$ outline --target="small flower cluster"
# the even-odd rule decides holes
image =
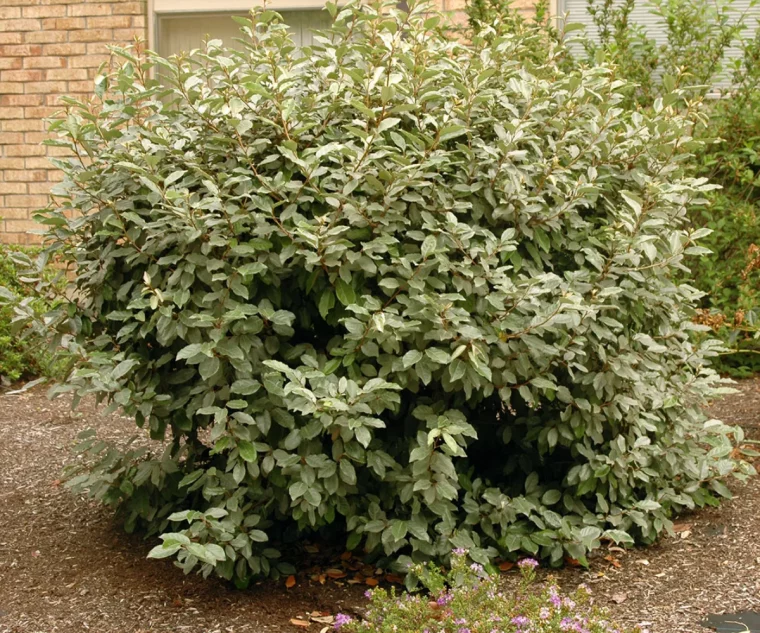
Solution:
[[[516,591],[503,591],[497,578],[488,574],[481,564],[469,561],[466,550],[458,549],[452,553],[450,571],[445,574],[433,566],[417,566],[412,570],[428,591],[426,595],[421,593],[398,596],[393,588],[390,592],[380,587],[366,593],[371,600],[364,620],[358,620],[339,613],[334,626],[342,633],[625,633],[610,623],[604,613],[588,605],[589,591],[583,585],[571,596],[562,595],[554,584],[540,591],[532,586],[538,562],[530,558],[521,560],[517,565],[523,578]]]

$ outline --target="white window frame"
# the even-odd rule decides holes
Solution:
[[[149,49],[158,50],[158,21],[162,16],[197,14],[217,14],[246,13],[256,6],[263,6],[263,0],[147,0],[147,34]],[[268,8],[278,11],[324,9],[327,0],[271,0],[268,4]]]

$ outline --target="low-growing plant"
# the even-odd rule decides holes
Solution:
[[[394,592],[379,588],[365,592],[370,602],[363,618],[359,619],[339,613],[334,628],[344,633],[610,633],[622,633],[622,629],[613,624],[604,611],[590,605],[590,592],[584,585],[572,595],[562,595],[556,585],[551,583],[539,589],[534,588],[536,559],[522,559],[518,564],[522,579],[518,586],[508,590],[500,584],[497,577],[488,574],[479,563],[469,563],[465,550],[458,550],[451,556],[451,569],[445,573],[433,565],[413,567],[412,574],[421,581],[426,593],[398,595]]]
[[[581,561],[604,541],[649,543],[670,526],[672,515],[730,495],[724,478],[752,471],[733,457],[742,431],[704,420],[701,405],[722,389],[709,364],[716,342],[691,343],[698,292],[675,276],[705,233],[687,228],[687,208],[704,203],[710,184],[686,174],[700,103],[677,112],[664,101],[647,112],[623,108],[630,86],[607,67],[566,69],[566,50],[555,42],[537,59],[533,33],[486,29],[467,42],[451,38],[443,17],[418,3],[403,12],[393,2],[328,5],[336,23],[309,48],[297,49],[276,12],[259,9],[242,22],[243,50],[226,50],[215,40],[191,56],[165,60],[152,53],[115,49],[119,61],[97,78],[94,101],[67,100],[68,114],[51,127],[70,156],[56,160],[65,177],[54,191],[56,204],[38,216],[49,229],[45,254],[76,265],[69,303],[36,323],[79,360],[75,373],[55,392],[96,397],[126,411],[163,448],[120,450],[89,436],[69,485],[120,509],[128,529],[142,528],[164,540],[150,555],[176,558],[185,572],[196,568],[245,584],[254,576],[292,572],[274,546],[284,536],[319,530],[404,570],[413,562],[446,558],[452,547],[465,547],[478,564],[528,551],[558,565],[566,555]]]

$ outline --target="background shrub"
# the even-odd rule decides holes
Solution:
[[[658,98],[672,99],[673,88],[681,88],[686,99],[704,98],[710,124],[695,127],[694,135],[704,142],[691,166],[695,173],[721,185],[722,189],[707,193],[710,204],[692,207],[688,213],[694,225],[712,230],[701,242],[711,253],[686,259],[690,272],[683,277],[706,294],[700,299],[701,311],[698,320],[711,326],[711,336],[720,336],[727,348],[713,363],[718,370],[734,376],[748,376],[760,369],[757,280],[754,248],[760,241],[757,218],[758,212],[760,113],[760,30],[750,36],[747,29],[758,21],[751,11],[739,11],[734,0],[680,2],[668,0],[645,0],[664,25],[667,44],[658,45],[641,26],[631,21],[633,11],[642,0],[589,0],[587,8],[598,37],[571,41],[563,62],[566,67],[600,63],[615,66],[615,72],[629,82],[624,103],[633,108],[652,108]],[[498,31],[516,33],[526,28],[540,29],[544,37],[556,39],[558,34],[542,5],[537,7],[536,22],[529,22],[508,2],[473,0],[468,6],[470,28],[477,31],[489,24]],[[535,56],[545,49],[536,39]],[[678,108],[687,104],[679,98],[671,103]],[[760,6],[753,1],[750,10]]]
[[[408,565],[413,560],[445,558],[453,547],[465,547],[478,563],[524,551],[560,564],[565,554],[581,561],[604,540],[651,543],[678,511],[708,504],[729,493],[722,479],[738,471],[731,440],[742,433],[702,419],[704,398],[719,393],[717,376],[706,366],[715,342],[691,343],[696,290],[675,275],[705,232],[688,229],[687,208],[704,203],[711,186],[687,174],[699,104],[679,112],[667,105],[683,97],[680,93],[644,112],[624,108],[631,87],[604,66],[567,71],[565,49],[553,43],[537,58],[535,43],[552,41],[527,27],[515,35],[488,28],[467,43],[450,38],[441,16],[420,5],[401,13],[393,3],[329,7],[336,24],[309,49],[295,49],[277,13],[260,10],[241,22],[247,47],[238,53],[213,41],[190,58],[172,59],[117,50],[121,62],[98,78],[95,102],[69,101],[67,116],[52,125],[72,157],[57,161],[66,178],[54,191],[57,204],[38,218],[49,227],[47,254],[77,265],[69,303],[37,324],[56,331],[53,340],[79,359],[77,371],[56,391],[95,395],[126,411],[155,439],[167,439],[163,452],[119,451],[92,437],[83,437],[84,465],[69,484],[121,509],[128,529],[144,528],[164,539],[151,556],[175,556],[185,571],[198,567],[244,584],[254,575],[290,573],[272,543],[316,530],[347,538],[347,546]],[[164,76],[163,84],[149,77],[151,67]]]
[[[25,338],[20,335],[21,324],[14,324],[14,310],[9,304],[0,304],[0,385],[7,386],[21,379],[33,378],[43,375],[58,375],[60,368],[56,367],[44,341],[38,338]],[[22,255],[27,255],[21,261],[22,267],[28,267],[29,258],[35,256],[38,250],[32,247],[0,245],[0,286],[6,289],[8,293],[20,298],[25,298],[32,313],[40,315],[51,309],[51,303],[41,299],[33,292],[33,286],[26,285],[21,280],[20,269],[14,259]]]

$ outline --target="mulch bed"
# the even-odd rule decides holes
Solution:
[[[318,633],[325,627],[316,621],[307,628],[294,626],[290,619],[308,620],[308,613],[361,610],[363,588],[328,579],[324,584],[312,581],[307,573],[299,575],[295,586],[289,589],[283,583],[263,582],[244,591],[235,591],[222,582],[184,574],[167,561],[152,561],[144,558],[153,544],[122,532],[107,509],[74,496],[60,485],[61,468],[72,458],[70,448],[78,432],[93,426],[103,438],[124,441],[136,431],[132,421],[115,415],[104,419],[88,404],[71,413],[66,399],[49,401],[41,389],[18,395],[0,395],[0,633],[249,633],[309,631]],[[593,560],[590,571],[570,567],[552,572],[568,590],[584,582],[592,588],[594,600],[607,608],[620,624],[639,625],[653,633],[698,633],[705,614],[760,609],[760,477],[745,484],[732,484],[736,497],[718,509],[705,509],[679,518],[676,535],[645,549],[604,551]],[[730,423],[744,425],[749,437],[760,438],[760,379],[737,384],[740,392],[714,405],[710,413]],[[504,576],[507,584],[514,579],[512,571]]]

